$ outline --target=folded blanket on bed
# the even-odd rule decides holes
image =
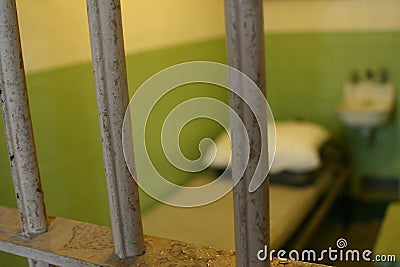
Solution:
[[[297,121],[292,120],[288,121],[277,121],[275,125],[276,129],[276,148],[274,160],[270,172],[270,182],[283,183],[298,186],[310,184],[318,177],[319,171],[323,164],[322,161],[321,148],[326,144],[328,144],[331,137],[329,131],[319,124],[307,121]],[[223,132],[216,140],[217,151],[214,161],[211,160],[214,154],[212,149],[207,150],[205,159],[209,162],[212,161],[211,167],[217,169],[223,170],[229,167],[231,154],[230,138],[227,133]]]
[[[318,168],[313,168],[312,170],[303,172],[295,172],[288,170],[284,170],[280,172],[276,173],[270,173],[270,182],[272,183],[288,185],[293,186],[306,186],[314,183],[324,170],[324,168],[329,167],[329,165],[333,163],[342,164],[347,161],[345,152],[342,145],[333,138],[329,139],[322,144],[318,150],[319,166]]]

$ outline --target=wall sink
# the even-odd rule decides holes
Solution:
[[[369,129],[378,127],[384,124],[388,121],[394,106],[394,89],[392,83],[359,82],[361,83],[349,83],[344,86],[344,97],[337,107],[337,111],[341,119],[347,126],[354,127],[369,128]]]

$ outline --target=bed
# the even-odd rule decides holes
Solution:
[[[290,243],[290,248],[300,249],[304,247],[315,229],[320,223],[335,200],[343,191],[348,175],[347,157],[340,145],[334,141],[326,129],[314,123],[301,121],[285,121],[276,124],[277,142],[275,160],[271,168],[270,181],[270,223],[271,239],[270,248],[279,249]],[[212,204],[197,208],[184,209],[160,204],[148,212],[143,217],[146,234],[162,236],[169,238],[219,247],[234,249],[233,229],[232,192],[229,192],[226,196]],[[216,141],[218,152],[215,156],[211,169],[199,175],[187,185],[194,186],[210,182],[218,176],[225,168],[229,168],[229,137],[227,142],[226,136],[221,135]],[[231,183],[229,172],[225,172],[224,183]],[[171,195],[171,198],[183,196]],[[295,140],[301,140],[300,144]]]

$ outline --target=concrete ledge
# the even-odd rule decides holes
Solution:
[[[186,243],[157,237],[145,236],[146,253],[142,256],[121,260],[114,255],[112,232],[110,228],[62,218],[49,217],[49,227],[48,232],[33,236],[22,235],[21,231],[18,210],[0,206],[0,250],[21,256],[50,263],[59,266],[178,266],[235,266],[235,255],[233,251]],[[270,266],[301,267],[315,267],[324,265],[286,261],[275,259]]]

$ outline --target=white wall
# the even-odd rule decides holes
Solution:
[[[353,31],[376,30],[395,30],[400,29],[400,18],[398,14],[400,7],[400,1],[396,0],[310,0],[285,1],[281,0],[279,1],[265,1],[264,8],[265,19],[267,28],[272,31]]]
[[[222,0],[121,0],[122,3],[125,40],[127,53],[153,49],[222,36],[224,32],[224,13]],[[17,0],[18,9],[26,70],[32,72],[83,62],[90,60],[90,50],[85,1],[81,0]],[[264,11],[266,30],[274,32],[315,31],[391,30],[400,30],[400,20],[397,13],[400,8],[400,0],[280,0],[278,1],[264,1]]]

